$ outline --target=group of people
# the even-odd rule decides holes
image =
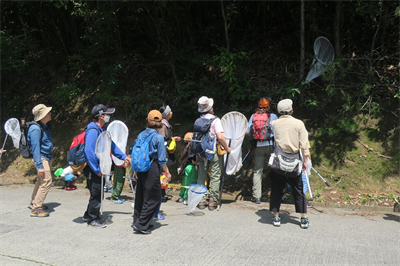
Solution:
[[[133,222],[133,230],[143,234],[151,233],[151,223],[155,217],[163,219],[159,212],[161,201],[167,196],[161,187],[171,180],[170,167],[176,163],[173,145],[181,141],[181,137],[172,136],[172,129],[169,123],[173,113],[169,106],[164,106],[157,110],[152,110],[148,113],[146,129],[139,134],[140,138],[145,139],[150,136],[149,147],[149,156],[151,160],[151,165],[148,171],[134,173],[134,179],[136,183]],[[276,107],[280,117],[270,111],[270,98],[261,98],[258,102],[255,113],[250,117],[246,134],[251,135],[252,122],[256,114],[267,114],[273,129],[273,139],[255,142],[255,149],[253,183],[253,201],[257,204],[261,203],[263,169],[276,144],[285,152],[302,154],[304,159],[303,167],[307,169],[306,159],[311,159],[308,147],[308,135],[303,122],[293,117],[292,99],[281,100]],[[33,108],[32,112],[38,125],[31,125],[28,132],[28,140],[33,156],[33,161],[37,169],[37,179],[30,204],[32,217],[46,217],[50,214],[45,211],[47,207],[43,203],[52,183],[51,165],[53,158],[53,144],[51,134],[51,128],[48,123],[51,119],[51,107],[40,104]],[[87,208],[83,216],[88,226],[102,228],[106,227],[106,223],[102,220],[100,214],[102,189],[101,182],[105,174],[101,172],[99,159],[95,153],[96,141],[101,132],[105,130],[104,125],[110,121],[110,115],[114,114],[116,108],[108,108],[101,103],[92,108],[92,121],[86,126],[85,149],[86,164],[82,171],[86,178],[90,196]],[[189,145],[192,133],[188,132],[184,137],[185,145],[182,150],[181,159],[181,168],[177,171],[182,174],[182,186],[193,184],[205,185],[208,173],[210,178],[208,200],[205,194],[198,204],[198,209],[205,209],[214,210],[218,205],[221,173],[223,168],[223,156],[216,153],[210,159],[190,153]],[[308,228],[309,224],[307,216],[307,201],[303,188],[302,176],[288,177],[269,171],[269,176],[271,180],[271,193],[270,210],[273,214],[273,226],[280,226],[279,209],[286,184],[290,184],[294,195],[296,212],[301,214],[301,228]],[[218,144],[229,154],[231,150],[226,141],[221,121],[214,113],[214,100],[203,95],[198,101],[198,111],[201,117],[212,121],[208,132],[216,137]],[[114,187],[111,202],[122,203],[119,197],[123,187],[125,168],[130,167],[131,159],[112,142],[111,149],[112,155],[124,162],[120,167],[114,168]],[[178,202],[187,202],[187,188],[182,188]],[[160,176],[165,177],[160,182]]]

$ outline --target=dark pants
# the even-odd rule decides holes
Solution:
[[[271,171],[271,189],[270,212],[279,212],[284,188],[286,187],[286,183],[289,183],[292,188],[295,202],[294,201],[296,213],[307,213],[307,202],[306,197],[303,192],[303,185],[301,173],[298,177],[287,177],[283,176]]]
[[[94,173],[88,165],[84,168],[83,172],[86,177],[87,181],[87,186],[90,192],[90,196],[89,201],[86,212],[85,211],[84,217],[88,219],[87,223],[89,224],[90,223],[94,220],[98,220],[100,219],[101,197],[101,189],[102,191],[101,182],[101,178],[103,177],[100,177]]]
[[[134,219],[133,217],[134,226],[140,230],[148,230],[153,217],[155,214],[160,204],[161,193],[160,174],[160,170],[158,162],[153,162],[148,172],[137,173],[138,178],[136,188],[135,202],[134,211]]]

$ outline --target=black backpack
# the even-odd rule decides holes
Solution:
[[[210,119],[199,117],[201,118],[196,119],[195,123],[194,123],[192,140],[190,141],[189,150],[189,156],[199,155],[202,156],[204,155],[204,151],[202,147],[201,143],[206,133],[208,133],[212,123],[217,117],[218,116],[213,116],[215,117]]]
[[[22,125],[20,143],[19,141],[19,146],[20,152],[23,158],[30,159],[28,158],[33,158],[33,155],[29,146],[28,139],[28,133],[29,127],[32,125],[38,125],[41,131],[41,140],[43,137],[43,130],[41,126],[36,122],[35,121],[31,121]]]

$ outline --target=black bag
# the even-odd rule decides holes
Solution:
[[[273,171],[281,175],[288,177],[296,177],[300,175],[302,170],[302,162],[300,159],[300,153],[288,153],[280,149],[278,145],[275,142],[274,148],[274,152],[270,156],[269,162],[268,164]]]
[[[23,158],[30,159],[28,158],[33,158],[33,155],[29,146],[28,139],[27,140],[28,136],[29,127],[32,125],[38,125],[41,131],[41,140],[43,137],[43,130],[41,126],[36,122],[35,121],[31,121],[26,123],[25,123],[22,125],[21,134],[19,145],[20,152]]]

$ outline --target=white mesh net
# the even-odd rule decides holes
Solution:
[[[116,144],[121,151],[125,153],[126,151],[128,137],[129,131],[127,127],[122,121],[116,120],[115,120],[108,125],[107,130],[111,135],[111,137],[112,141]],[[119,159],[112,155],[112,159],[117,166],[121,165],[125,162],[124,161]]]
[[[111,136],[109,132],[107,131],[103,131],[99,136],[96,142],[95,155],[99,158],[100,162],[100,166],[101,172],[105,175],[110,175],[111,173],[112,160],[111,159]]]
[[[205,186],[196,184],[193,184],[189,186],[188,195],[188,201],[187,214],[188,214],[194,211],[196,207],[204,195],[206,193],[207,189]]]
[[[234,111],[228,113],[224,115],[221,119],[222,126],[224,130],[224,135],[228,145],[230,140],[231,140],[230,148],[232,149],[231,153],[230,153],[226,168],[226,175],[232,175],[239,171],[242,166],[242,151],[241,147],[244,138],[248,123],[247,119],[244,115],[239,112]],[[226,153],[223,161],[226,161]]]
[[[306,84],[309,83],[309,82],[322,74],[334,60],[334,50],[332,45],[327,38],[323,37],[319,37],[315,40],[314,44],[314,48],[315,58],[313,59],[312,66],[309,72],[308,73],[304,83]]]
[[[5,132],[12,137],[14,147],[19,148],[19,143],[21,135],[20,125],[18,119],[14,118],[11,118],[7,120],[4,126]]]

